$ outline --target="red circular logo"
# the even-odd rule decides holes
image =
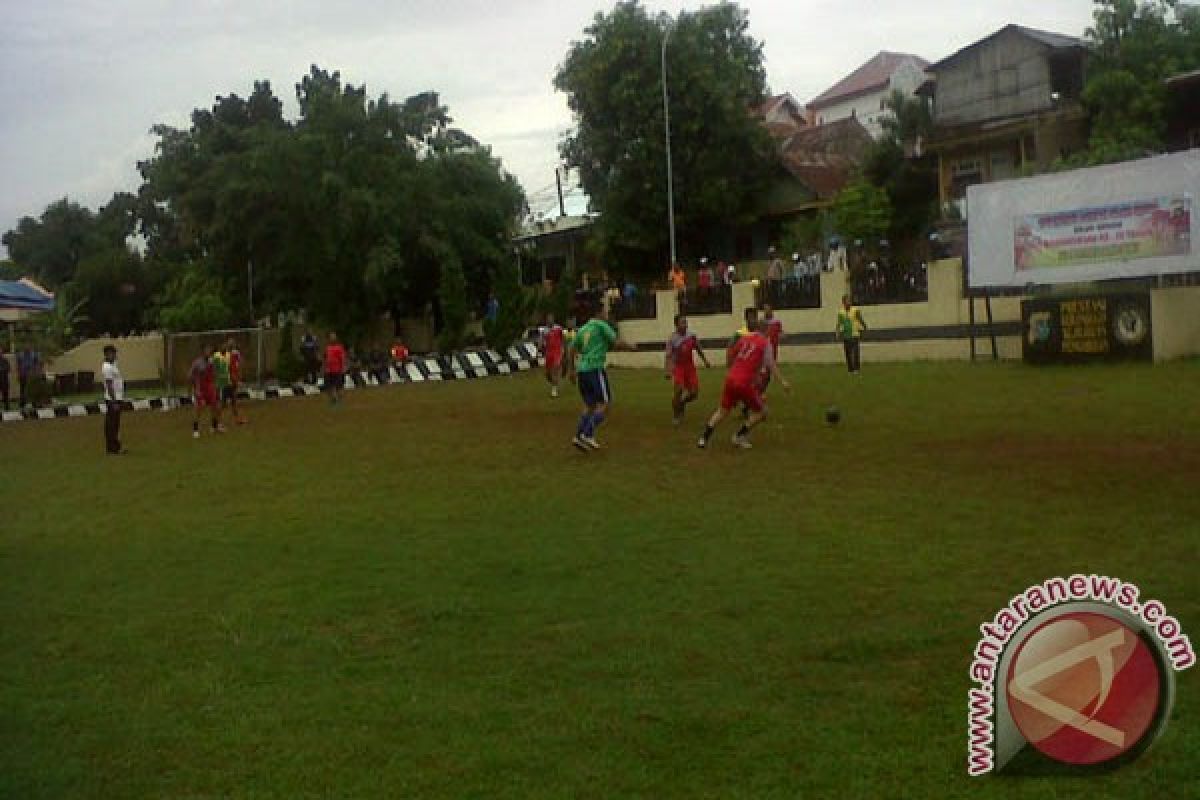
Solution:
[[[1045,755],[1068,764],[1093,765],[1122,756],[1142,742],[1159,713],[1162,681],[1156,656],[1138,634],[1116,618],[1093,612],[1071,612],[1045,622],[1022,642],[1009,667],[1006,690],[1011,717],[1027,741]]]

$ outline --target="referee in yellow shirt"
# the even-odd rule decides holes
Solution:
[[[861,366],[861,360],[860,347],[862,334],[867,328],[860,309],[851,304],[849,295],[842,295],[842,306],[839,310],[835,332],[843,344],[848,371],[852,374],[859,374]]]

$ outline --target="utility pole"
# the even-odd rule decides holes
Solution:
[[[560,217],[565,217],[566,215],[564,199],[561,176],[561,168],[556,166],[555,171],[558,198],[560,213]]]
[[[669,236],[671,267],[677,262],[673,194],[673,182],[671,152],[670,125],[666,57],[667,45],[675,23],[671,23],[665,29],[661,45],[661,66],[664,118],[667,182],[668,216]]]

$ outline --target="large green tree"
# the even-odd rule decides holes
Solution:
[[[868,181],[885,192],[891,209],[888,238],[895,242],[922,238],[936,217],[938,193],[935,160],[922,153],[922,145],[931,137],[933,128],[929,107],[923,99],[896,90],[884,101],[890,114],[884,116],[882,122],[884,134],[869,150],[864,163],[863,174]]]
[[[1172,0],[1096,0],[1093,26],[1085,33],[1091,52],[1083,98],[1091,120],[1090,148],[1075,162],[1097,164],[1138,157],[1161,150],[1165,131],[1166,88],[1164,80],[1174,74],[1200,68],[1200,11]]]
[[[582,183],[601,215],[598,225],[599,238],[609,255],[626,249],[648,256],[640,262],[656,273],[669,254],[665,126],[663,103],[662,44],[667,40],[666,61],[677,238],[683,251],[700,249],[710,228],[751,221],[773,174],[776,150],[760,119],[750,112],[766,98],[767,88],[761,43],[749,36],[747,12],[729,1],[695,12],[683,12],[675,19],[651,15],[635,0],[618,3],[611,12],[597,14],[580,41],[573,42],[555,77],[554,86],[566,94],[576,125],[561,143],[562,158],[580,170]]]
[[[190,130],[156,127],[159,141],[155,156],[140,166],[145,181],[139,196],[151,256],[177,266],[191,264],[208,270],[234,315],[249,315],[251,292],[256,314],[304,307],[352,341],[380,312],[413,313],[443,299],[439,289],[443,267],[453,259],[465,278],[463,304],[479,304],[486,295],[488,276],[508,255],[506,245],[524,198],[519,185],[471,135],[450,127],[451,119],[435,92],[424,92],[399,103],[343,82],[339,74],[314,67],[295,85],[300,118],[289,123],[266,82],[256,83],[251,98],[219,97],[211,110],[196,110]]]

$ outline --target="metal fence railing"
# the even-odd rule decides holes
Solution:
[[[859,305],[875,305],[901,303],[928,302],[928,284],[926,271],[920,267],[903,270],[868,269],[851,277],[850,284],[853,301]]]
[[[691,315],[722,314],[732,313],[732,287],[727,285],[720,285],[715,287],[701,288],[689,288],[680,294],[680,312]]]
[[[644,291],[628,295],[624,295],[612,302],[610,306],[610,314],[614,320],[637,319],[654,319],[657,314],[657,305],[655,292],[650,291]]]
[[[767,280],[760,285],[757,298],[760,305],[766,303],[777,309],[800,309],[821,308],[820,278],[816,275],[780,280]]]

